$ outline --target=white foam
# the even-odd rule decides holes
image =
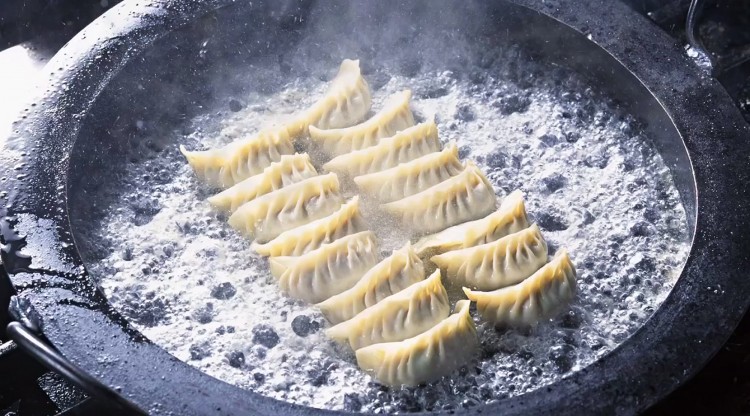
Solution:
[[[109,298],[146,336],[182,360],[218,378],[278,399],[323,408],[360,410],[376,412],[465,408],[536,389],[586,366],[613,349],[644,322],[661,303],[677,279],[689,248],[685,213],[667,168],[632,118],[619,113],[579,81],[538,83],[524,90],[502,78],[476,83],[442,71],[431,71],[410,79],[394,76],[374,95],[374,112],[385,97],[403,88],[424,89],[439,85],[447,89],[445,95],[425,100],[416,95],[413,107],[421,120],[436,115],[442,141],[454,140],[486,172],[501,196],[517,188],[524,190],[530,215],[538,220],[551,247],[567,247],[578,269],[579,292],[570,312],[531,331],[497,331],[480,324],[483,353],[464,370],[438,382],[418,388],[383,390],[357,368],[352,353],[324,338],[321,330],[306,337],[297,336],[290,325],[294,317],[304,314],[323,324],[323,317],[311,307],[281,296],[264,261],[205,202],[207,194],[172,144],[156,158],[131,164],[125,176],[109,183],[110,191],[120,195],[99,229],[77,231],[91,244],[108,239],[113,251],[100,260],[87,262]],[[303,107],[325,87],[313,77],[293,82],[277,97],[253,95],[244,98],[250,105],[241,112],[200,117],[193,121],[196,131],[176,140],[192,148],[218,146],[273,121],[273,114],[287,115]],[[269,349],[253,341],[253,328],[263,323],[274,330],[280,342]],[[152,218],[138,219],[137,205],[152,197],[160,208]],[[211,288],[228,281],[237,289],[231,299],[213,299]],[[513,95],[529,101],[527,110],[508,114],[504,102]],[[174,179],[161,184],[143,180],[161,169],[176,170]],[[203,131],[216,118],[222,119],[224,135]],[[547,145],[539,137],[554,134],[558,143]],[[235,365],[240,351],[245,357],[240,369],[230,366],[230,357]],[[566,140],[565,134],[576,133],[581,138]]]

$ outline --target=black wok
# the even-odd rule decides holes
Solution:
[[[154,414],[336,414],[281,402],[223,383],[176,359],[134,330],[108,303],[87,273],[73,239],[68,210],[68,196],[85,177],[100,175],[127,145],[109,130],[119,120],[142,120],[167,132],[200,110],[200,104],[214,100],[214,79],[233,87],[235,69],[294,44],[312,22],[306,17],[314,2],[252,2],[167,0],[152,2],[126,2],[112,9],[71,41],[48,66],[49,81],[34,105],[30,106],[0,154],[0,220],[3,266],[15,289],[12,311],[27,328],[44,336],[65,358],[143,411]],[[743,239],[749,225],[750,130],[722,88],[684,55],[683,48],[650,22],[618,2],[604,0],[560,1],[518,0],[485,5],[498,31],[533,52],[535,59],[557,63],[587,76],[593,85],[620,99],[621,105],[646,122],[648,133],[670,168],[685,207],[694,238],[688,262],[669,297],[645,324],[619,347],[591,365],[547,387],[469,410],[467,414],[630,414],[647,408],[694,374],[727,339],[750,303],[750,284],[745,274],[750,262]],[[416,25],[458,26],[471,24],[455,17],[461,13],[440,13],[462,7],[460,2],[393,2],[359,4],[384,19],[397,15],[413,18]],[[13,229],[22,215],[48,220],[37,222],[53,238],[47,241],[27,241]],[[376,18],[350,22],[351,15],[341,14],[343,33],[378,23]],[[363,57],[378,56],[377,38],[357,52]],[[344,3],[323,3],[324,9],[335,14]],[[252,39],[237,48],[237,39]]]

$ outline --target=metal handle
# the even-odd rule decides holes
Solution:
[[[691,0],[686,18],[685,29],[687,39],[690,46],[698,55],[698,63],[702,66],[708,66],[712,73],[715,74],[719,69],[718,64],[712,55],[705,47],[698,32],[698,25],[704,6],[704,0]]]
[[[688,10],[685,26],[687,40],[692,49],[710,64],[712,75],[720,79],[730,71],[741,66],[750,61],[750,45],[737,46],[727,53],[721,54],[717,56],[711,54],[705,46],[698,31],[698,25],[705,4],[705,0],[691,0]]]
[[[703,0],[691,0],[688,10],[686,21],[686,34],[689,44],[693,47],[702,51],[708,55],[698,33],[697,24],[703,9],[704,4]]]
[[[46,367],[58,373],[84,390],[87,394],[112,406],[114,414],[131,415],[135,414],[144,415],[144,412],[114,391],[91,376],[69,361],[56,350],[27,328],[17,322],[11,322],[7,327],[7,334],[22,349]]]

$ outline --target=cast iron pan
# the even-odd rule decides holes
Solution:
[[[96,175],[108,151],[117,153],[118,145],[106,129],[115,116],[142,118],[155,125],[172,125],[198,111],[197,103],[210,99],[210,87],[202,86],[201,77],[221,71],[223,60],[236,62],[292,42],[304,26],[310,2],[252,2],[167,0],[151,3],[126,2],[112,9],[71,41],[49,65],[49,81],[0,154],[0,203],[2,262],[17,292],[10,309],[27,327],[44,335],[65,357],[145,412],[156,414],[336,414],[276,401],[216,380],[183,363],[143,337],[113,310],[88,276],[74,242],[68,218],[67,191],[80,175]],[[647,129],[671,170],[687,211],[694,242],[682,275],[665,302],[643,326],[615,350],[593,364],[545,388],[470,410],[466,414],[628,414],[643,410],[693,375],[726,340],[750,303],[749,254],[742,242],[749,225],[750,131],[726,93],[684,55],[682,46],[624,5],[610,0],[517,0],[489,5],[498,26],[544,60],[558,62],[588,76],[593,84],[615,96],[648,125]],[[178,91],[159,91],[184,67],[194,79]],[[70,155],[78,140],[95,145],[74,167]],[[266,43],[249,42],[244,49],[230,43],[238,32],[251,37],[265,35]],[[207,35],[219,40],[202,62],[194,59]],[[19,223],[33,224],[35,234],[47,236],[31,241],[18,233]],[[151,73],[152,82],[140,93],[132,82]],[[464,2],[425,2],[424,7],[456,8]],[[384,1],[383,7],[397,13],[405,4]]]

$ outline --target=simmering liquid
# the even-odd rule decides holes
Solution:
[[[590,364],[623,342],[658,308],[679,275],[690,246],[686,215],[667,167],[635,119],[564,70],[528,63],[521,69],[500,64],[495,69],[461,72],[424,68],[417,71],[383,67],[364,75],[373,89],[373,113],[388,95],[408,87],[414,91],[412,107],[418,122],[435,117],[443,143],[456,140],[462,158],[473,159],[488,176],[500,197],[520,188],[524,193],[530,218],[540,226],[552,252],[561,247],[567,247],[578,270],[578,294],[570,309],[555,319],[530,330],[497,330],[477,320],[482,352],[463,369],[435,383],[414,388],[386,389],[358,369],[351,351],[328,340],[320,330],[328,324],[314,308],[281,295],[263,259],[204,200],[213,192],[198,182],[176,147],[181,143],[192,149],[216,147],[250,134],[305,107],[321,95],[339,65],[335,58],[311,69],[308,77],[291,80],[273,93],[258,92],[228,100],[218,109],[190,121],[171,137],[147,137],[132,150],[125,171],[114,176],[90,200],[111,199],[100,225],[91,228],[84,218],[73,218],[86,263],[110,300],[146,336],[182,360],[218,378],[273,398],[321,408],[374,412],[413,411],[468,408],[537,389]],[[403,238],[380,234],[384,253],[404,243]],[[253,67],[258,79],[275,76],[276,65]],[[517,49],[502,51],[496,62],[520,60]],[[372,222],[369,227],[377,232],[388,228]],[[167,144],[151,149],[149,141]]]

